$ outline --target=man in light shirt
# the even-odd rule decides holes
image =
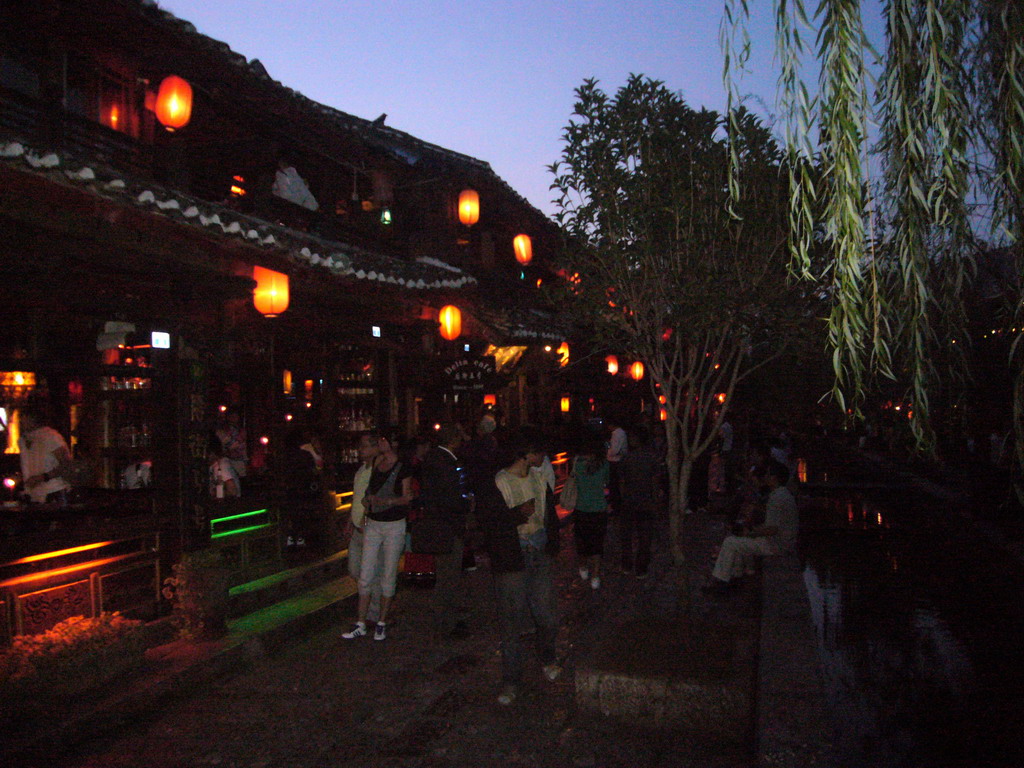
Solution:
[[[622,427],[619,418],[608,420],[608,425],[611,431],[606,457],[609,464],[609,490],[608,494],[611,512],[616,514],[620,511],[621,503],[621,497],[619,464],[628,452],[628,440],[626,431]]]
[[[58,431],[47,425],[44,413],[37,408],[25,409],[21,416],[22,433],[19,442],[21,471],[24,487],[31,501],[35,503],[47,503],[66,504],[67,491],[72,487],[65,478],[71,459],[67,443]]]
[[[795,498],[786,486],[789,476],[789,468],[776,461],[770,461],[766,470],[766,482],[771,490],[766,503],[765,523],[742,536],[729,536],[724,540],[712,572],[712,578],[704,590],[713,592],[725,590],[733,580],[745,574],[750,556],[771,556],[784,554],[793,550],[796,544],[799,522]]]

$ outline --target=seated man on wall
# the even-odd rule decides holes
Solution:
[[[729,536],[724,540],[712,572],[712,577],[705,590],[714,592],[726,589],[734,579],[740,577],[745,573],[750,556],[767,556],[784,554],[793,550],[796,543],[799,521],[795,497],[786,486],[790,470],[778,461],[768,461],[765,478],[770,490],[766,504],[765,523],[740,536]]]

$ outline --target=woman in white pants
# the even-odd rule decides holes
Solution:
[[[413,497],[412,482],[413,468],[402,463],[399,459],[394,441],[388,437],[380,436],[380,453],[374,461],[372,472],[364,500],[366,515],[359,585],[358,619],[353,629],[343,635],[344,639],[353,639],[367,635],[367,618],[374,582],[379,579],[381,593],[380,614],[374,629],[374,640],[385,640],[387,619],[396,589],[399,560],[404,549],[407,517]]]

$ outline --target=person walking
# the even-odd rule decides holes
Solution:
[[[495,476],[493,482],[481,484],[476,499],[476,520],[483,534],[491,565],[501,641],[502,669],[502,688],[497,700],[503,707],[512,704],[518,697],[525,666],[521,630],[528,620],[535,628],[536,649],[544,677],[552,682],[558,679],[562,670],[557,663],[555,644],[558,630],[551,574],[551,562],[546,550],[548,532],[545,527],[546,498],[548,487],[542,473],[533,471],[544,463],[545,449],[539,436],[524,432],[513,436],[503,448],[505,466]]]
[[[627,573],[635,572],[636,577],[641,579],[647,577],[651,556],[652,534],[658,495],[658,480],[662,462],[655,452],[648,431],[641,426],[630,430],[628,434],[629,450],[620,465],[621,493],[623,501],[622,510],[619,516],[619,530],[621,546],[622,570]]]
[[[608,522],[608,503],[606,495],[609,486],[610,468],[601,443],[589,438],[584,444],[571,469],[577,488],[577,502],[573,517],[573,532],[579,577],[596,591],[601,585],[601,565]]]
[[[394,436],[381,434],[379,438],[380,453],[374,460],[370,480],[364,501],[367,511],[359,582],[358,619],[353,629],[341,636],[345,639],[354,639],[367,635],[367,619],[374,580],[379,578],[381,591],[380,615],[374,629],[374,640],[385,641],[387,634],[387,620],[396,590],[399,561],[405,546],[406,521],[413,498],[412,485],[412,469],[399,460]]]

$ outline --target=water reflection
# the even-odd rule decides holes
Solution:
[[[1006,681],[1024,682],[1024,656],[1019,646],[1024,627],[1019,591],[1024,585],[1019,562],[1007,562],[964,533],[962,520],[915,509],[911,499],[877,499],[848,494],[839,497],[814,499],[803,516],[804,575],[829,697],[838,730],[836,740],[844,766],[1024,766],[1019,719],[1024,715],[1024,692]],[[1016,591],[1012,604],[1003,600]],[[1010,589],[995,590],[997,583]]]

